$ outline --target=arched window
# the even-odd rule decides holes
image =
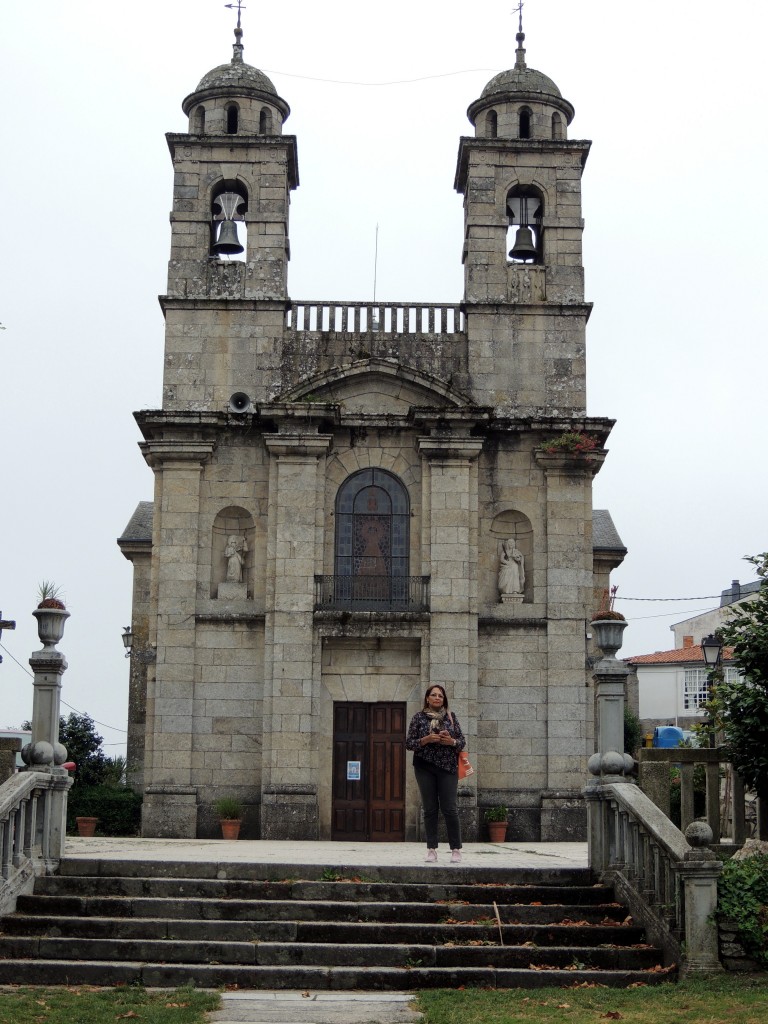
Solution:
[[[247,229],[244,217],[248,209],[248,194],[243,184],[237,180],[221,180],[212,193],[211,206],[211,241],[210,252],[213,257],[244,260],[247,241]]]
[[[199,106],[195,112],[195,133],[198,135],[205,135],[205,125],[206,115],[204,106]]]
[[[544,202],[542,194],[535,186],[515,186],[509,193],[506,206],[509,222],[508,241],[512,241],[508,257],[515,262],[543,263],[543,230]]]
[[[260,112],[259,129],[259,134],[264,135],[271,135],[273,130],[272,125],[272,113],[267,107],[263,107]]]
[[[486,138],[497,138],[498,126],[498,118],[496,110],[489,110],[486,115]]]
[[[229,104],[226,109],[226,130],[228,134],[236,134],[238,131],[238,120],[239,114],[238,107],[234,104]]]
[[[531,126],[532,112],[529,107],[521,107],[519,113],[519,138],[523,139],[527,139],[531,138]]]
[[[349,601],[356,607],[373,609],[398,607],[408,601],[410,507],[407,489],[395,475],[381,469],[370,468],[351,475],[340,487],[336,499],[335,570],[337,599]]]
[[[552,114],[552,139],[557,141],[564,139],[563,125],[562,116],[556,112]]]

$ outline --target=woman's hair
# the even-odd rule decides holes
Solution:
[[[448,711],[448,700],[446,692],[442,685],[438,684],[434,684],[429,686],[425,692],[424,699],[424,708],[428,707],[427,699],[432,690],[436,689],[440,690],[443,696],[443,707]]]

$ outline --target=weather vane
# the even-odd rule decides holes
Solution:
[[[231,3],[223,5],[227,8],[232,9],[237,9],[238,15],[237,26],[238,30],[241,26],[241,10],[246,9],[241,0],[237,0],[237,3]]]
[[[521,0],[517,7],[513,9],[513,15],[516,11],[519,15],[519,31],[521,34],[523,30],[522,21],[522,13],[524,5],[523,0]]]

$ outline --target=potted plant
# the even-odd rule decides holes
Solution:
[[[99,819],[93,816],[77,816],[75,820],[79,837],[94,837],[96,826]]]
[[[540,450],[547,454],[563,454],[581,456],[588,456],[600,449],[597,437],[582,432],[574,431],[565,431],[556,437],[544,441],[540,446]]]
[[[494,843],[500,843],[505,841],[508,822],[508,807],[505,805],[497,805],[485,810],[484,814],[484,818],[487,823],[488,827],[490,841]]]
[[[624,629],[628,626],[624,615],[614,609],[617,587],[613,586],[609,591],[604,591],[601,605],[591,622],[595,635],[597,646],[608,656],[615,655],[616,651],[622,646]]]
[[[242,804],[236,797],[225,797],[218,800],[214,806],[219,817],[223,839],[232,840],[238,839],[242,820]]]
[[[36,617],[38,625],[38,637],[45,647],[53,647],[60,641],[63,635],[65,623],[70,614],[60,596],[60,588],[51,581],[43,581],[39,586],[38,590],[39,604],[32,614]]]

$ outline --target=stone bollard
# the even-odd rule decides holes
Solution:
[[[681,968],[682,975],[719,973],[724,970],[719,958],[718,931],[716,920],[718,880],[722,870],[722,864],[708,847],[713,839],[713,832],[705,821],[693,821],[685,831],[685,837],[691,848],[685,855],[683,862],[677,866],[684,889],[685,915],[685,951]]]

